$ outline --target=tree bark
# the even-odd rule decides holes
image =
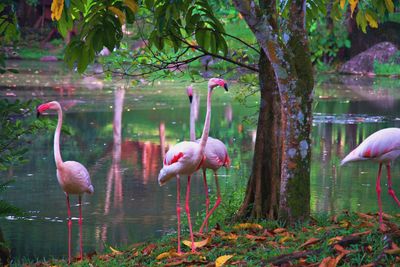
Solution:
[[[267,217],[271,215],[276,219],[276,210],[263,210],[269,200],[279,198],[278,216],[290,222],[305,218],[309,215],[310,187],[310,171],[311,149],[310,137],[312,117],[313,72],[308,48],[307,35],[305,29],[305,18],[306,0],[293,0],[290,5],[289,18],[283,22],[280,30],[272,23],[277,16],[276,12],[267,12],[276,2],[272,0],[261,1],[261,7],[256,4],[254,0],[233,0],[235,5],[256,37],[257,41],[270,63],[273,74],[275,85],[274,89],[279,92],[280,110],[273,109],[273,117],[280,113],[278,125],[279,129],[278,133],[268,131],[271,124],[264,123],[268,112],[260,108],[259,123],[257,131],[257,139],[252,172],[249,182],[244,203],[238,214],[245,214],[244,207],[253,205],[254,212],[250,213],[253,217]],[[281,165],[279,192],[275,192],[274,186],[268,194],[264,194],[271,180],[275,181],[272,167],[268,164]],[[273,150],[265,139],[269,140],[278,137],[279,152],[272,155]],[[260,83],[263,87],[262,81],[263,74],[260,70]],[[265,171],[267,175],[260,176],[261,171]],[[285,31],[281,39],[281,30]],[[272,162],[267,163],[269,156]],[[264,88],[260,88],[263,95]]]
[[[259,63],[259,70],[260,94],[261,96],[257,131],[253,161],[252,171],[248,183],[245,198],[236,216],[241,219],[250,217],[255,218],[268,218],[272,219],[277,218],[279,206],[279,198],[281,158],[281,129],[279,92],[276,85],[274,73],[271,65],[263,51],[261,51]]]

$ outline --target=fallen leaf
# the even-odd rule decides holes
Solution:
[[[149,244],[147,247],[142,250],[142,254],[145,255],[143,256],[150,255],[152,252],[156,247],[156,245],[154,244]]]
[[[342,240],[343,238],[343,236],[337,236],[335,237],[334,237],[328,240],[328,244],[330,245],[334,243]]]
[[[309,239],[306,242],[301,245],[300,245],[299,249],[300,248],[306,247],[317,243],[321,240],[319,238],[315,238],[313,237]]]
[[[333,247],[337,252],[347,255],[345,254],[349,254],[351,251],[346,249],[342,246],[338,244],[337,244]]]
[[[374,219],[374,216],[367,214],[359,212],[357,214],[360,218],[368,220],[370,220]]]
[[[116,249],[111,246],[109,246],[109,247],[112,252],[112,254],[116,255],[120,255],[124,253]]]
[[[343,228],[348,228],[352,225],[351,224],[350,222],[346,220],[343,220],[339,222],[339,226]]]
[[[180,255],[173,249],[171,250],[170,251],[159,254],[156,258],[156,260],[161,260],[165,258],[167,258],[176,257]]]
[[[209,237],[201,241],[195,242],[194,243],[195,248],[200,248],[205,246],[211,242],[211,237]],[[192,245],[192,242],[188,240],[186,240],[182,241],[183,244],[189,247],[193,246]]]
[[[259,224],[251,223],[243,223],[236,225],[232,228],[237,230],[246,229],[258,229],[260,230],[264,228]]]
[[[218,257],[215,262],[215,266],[218,267],[224,266],[224,265],[227,261],[233,257],[233,255],[225,255]]]
[[[358,233],[354,233],[350,235],[352,236],[358,236],[367,235],[371,233],[371,230],[369,230],[362,232]]]
[[[245,236],[248,240],[249,239],[256,241],[263,241],[267,239],[267,237],[263,236],[257,236],[249,234],[245,234],[247,235]]]
[[[386,213],[382,212],[382,217],[385,219],[389,220],[395,218],[393,216]]]
[[[319,265],[319,267],[336,267],[336,259],[331,257],[327,257],[323,259]]]
[[[276,234],[282,233],[288,231],[284,228],[277,228],[272,231]]]
[[[233,233],[230,233],[222,237],[223,240],[236,240],[238,239],[238,235],[237,235]]]
[[[390,249],[384,250],[384,253],[392,255],[396,255],[400,254],[400,249],[398,248],[394,249]]]
[[[279,241],[280,244],[282,244],[291,239],[292,237],[290,235],[286,235],[282,237]]]

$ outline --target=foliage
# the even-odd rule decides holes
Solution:
[[[395,6],[394,2],[397,2],[397,0],[389,0],[379,1],[369,0],[365,1],[353,0],[340,0],[340,7],[343,9],[347,8],[347,4],[350,6],[351,17],[355,17],[357,25],[361,28],[363,32],[366,32],[367,26],[373,28],[377,28],[380,21],[386,20],[389,14],[394,12],[394,8]]]
[[[19,37],[19,32],[17,28],[17,19],[15,10],[12,1],[5,1],[2,3],[0,3],[0,74],[1,74],[7,71],[14,71],[14,70],[6,68],[4,51],[2,51],[1,47],[12,42],[17,40]]]
[[[33,114],[31,113],[35,111],[35,101],[20,102],[18,99],[14,102],[10,102],[6,99],[0,99],[0,125],[1,129],[0,134],[0,171],[8,170],[8,168],[25,162],[24,154],[29,150],[25,146],[30,143],[31,137],[41,129],[47,128],[50,123],[46,120],[40,120],[28,121],[28,116]]]
[[[32,114],[32,111],[35,111],[35,101],[20,102],[18,99],[14,102],[10,102],[6,99],[0,99],[0,171],[5,171],[12,167],[26,162],[25,155],[28,150],[27,146],[34,135],[37,134],[40,129],[47,128],[49,124],[47,120],[40,120],[28,121],[28,116]],[[22,212],[17,208],[4,200],[0,200],[0,216],[12,214],[19,214]],[[12,180],[0,184],[0,193],[6,189],[10,183],[15,182]]]
[[[400,75],[400,52],[397,52],[396,54],[391,57],[387,63],[381,63],[377,61],[374,61],[374,73],[376,73],[378,75]]]
[[[111,247],[103,255],[89,255],[83,261],[72,263],[73,266],[167,266],[186,266],[193,265],[216,266],[225,261],[229,266],[238,265],[255,266],[295,264],[302,266],[358,266],[370,264],[386,266],[397,263],[400,251],[397,245],[400,241],[397,234],[399,218],[384,214],[384,230],[378,230],[377,214],[355,213],[344,212],[338,215],[330,216],[316,216],[307,222],[299,223],[286,227],[277,221],[264,221],[225,225],[222,227],[218,225],[207,234],[197,235],[198,244],[197,253],[186,252],[182,255],[176,255],[176,239],[170,236],[164,237],[156,243],[143,243],[127,248],[118,249]],[[60,260],[52,260],[48,262],[35,263],[43,266],[67,266],[67,262]],[[189,251],[189,246],[183,249]]]
[[[327,17],[321,17],[311,23],[308,31],[309,33],[310,47],[311,55],[313,63],[320,65],[325,64],[331,64],[336,57],[340,49],[345,48],[350,48],[351,44],[350,40],[348,38],[348,33],[345,26],[345,20],[343,16],[340,20],[335,21],[331,29],[327,24]]]

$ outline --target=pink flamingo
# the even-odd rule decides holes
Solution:
[[[356,148],[351,152],[341,161],[341,166],[349,162],[370,160],[379,163],[378,174],[376,182],[376,190],[378,199],[379,213],[379,220],[380,228],[382,225],[382,213],[381,190],[381,184],[380,186],[382,164],[385,164],[387,169],[388,183],[388,192],[398,205],[400,207],[400,202],[396,196],[394,191],[392,188],[392,184],[390,168],[390,163],[398,157],[400,156],[400,128],[388,128],[377,131],[368,137]]]
[[[230,163],[230,159],[228,154],[227,149],[223,142],[216,138],[208,137],[205,148],[204,153],[206,157],[204,162],[202,166],[203,174],[203,179],[205,188],[206,200],[206,216],[200,228],[199,232],[202,233],[205,226],[207,230],[208,219],[220,204],[221,200],[220,189],[219,185],[218,180],[217,170],[223,166],[229,169]],[[195,108],[198,104],[197,102],[196,94],[193,94],[193,87],[190,85],[187,89],[187,93],[191,104],[190,117],[190,140],[199,143],[202,139],[195,140],[195,112],[196,112]],[[208,188],[206,174],[206,169],[211,169],[214,173],[215,180],[217,189],[217,201],[213,207],[209,212],[209,206],[210,202],[208,192]],[[192,99],[195,99],[194,103],[194,104]]]
[[[82,221],[81,198],[82,194],[85,193],[91,194],[94,192],[94,188],[91,182],[89,174],[86,168],[82,164],[75,161],[69,161],[63,162],[61,156],[59,142],[62,125],[62,110],[60,105],[57,101],[53,101],[40,105],[37,109],[38,118],[42,112],[49,109],[58,111],[58,122],[54,137],[54,155],[57,171],[57,178],[60,185],[66,195],[68,214],[68,262],[71,263],[71,228],[72,224],[69,197],[70,194],[76,194],[79,198],[79,220],[80,242],[80,258],[83,259],[82,238]]]
[[[191,241],[192,245],[191,246],[192,252],[195,252],[194,240],[190,215],[189,199],[190,193],[190,183],[191,175],[200,168],[204,160],[204,151],[208,137],[210,125],[211,113],[211,100],[212,90],[217,86],[224,87],[227,92],[228,88],[226,82],[222,79],[217,78],[213,78],[208,81],[207,111],[202,135],[199,143],[188,141],[181,142],[170,148],[166,154],[164,160],[164,165],[159,174],[158,179],[159,183],[161,186],[174,177],[177,179],[177,199],[176,208],[178,224],[178,253],[181,253],[180,242],[180,210],[181,212],[180,203],[180,175],[188,175],[188,180],[186,194],[186,203],[185,208],[188,220]]]

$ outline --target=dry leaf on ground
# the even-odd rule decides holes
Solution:
[[[211,242],[211,237],[207,237],[207,238],[201,241],[195,242],[194,243],[195,248],[199,248],[203,247],[207,245]],[[186,240],[182,241],[183,244],[189,247],[191,247],[192,243],[192,242],[188,240]]]
[[[233,255],[225,255],[218,257],[215,262],[215,266],[218,267],[224,266],[224,265],[227,261],[233,257]]]

